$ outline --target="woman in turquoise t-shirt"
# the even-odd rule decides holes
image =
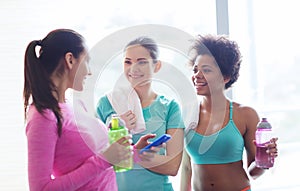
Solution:
[[[167,176],[176,176],[181,162],[183,146],[184,130],[184,124],[181,115],[180,107],[176,101],[167,98],[162,95],[158,95],[152,88],[151,81],[153,74],[159,71],[161,67],[161,63],[158,59],[158,47],[154,40],[148,37],[140,37],[128,43],[124,50],[124,60],[123,64],[124,74],[131,86],[137,94],[141,104],[142,112],[146,127],[146,130],[133,134],[133,141],[134,143],[143,135],[150,133],[156,134],[156,138],[166,133],[172,136],[171,140],[166,143],[166,148],[160,151],[151,162],[140,162],[134,165],[133,169],[126,172],[121,172],[117,173],[117,180],[119,191],[148,190],[173,191],[172,185]],[[106,123],[110,116],[116,112],[107,96],[100,97],[97,107],[97,112],[102,121]],[[125,122],[128,129],[131,130],[135,128],[137,123],[138,117],[133,111],[129,110],[120,116]]]

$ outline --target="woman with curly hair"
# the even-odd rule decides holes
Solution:
[[[241,60],[241,55],[237,43],[224,36],[216,36],[212,35],[200,36],[199,34],[191,48],[193,55],[191,61],[191,65],[193,69],[192,79],[197,95],[202,96],[202,100],[199,106],[199,117],[198,124],[186,131],[185,146],[186,152],[183,158],[181,178],[181,190],[187,191],[192,189],[199,191],[246,191],[251,190],[249,178],[243,166],[243,151],[245,147],[247,157],[248,174],[255,179],[264,173],[265,169],[258,168],[255,164],[255,157],[256,147],[254,143],[256,127],[260,119],[256,111],[252,108],[233,101],[226,97],[225,91],[233,85],[238,79]],[[273,138],[267,146],[269,154],[273,157],[277,157],[277,148],[276,144],[277,138]]]

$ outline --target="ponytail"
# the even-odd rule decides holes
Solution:
[[[45,69],[42,65],[41,60],[37,57],[36,52],[36,45],[42,46],[41,41],[36,40],[29,43],[26,50],[25,54],[24,67],[24,88],[23,93],[24,101],[24,105],[25,119],[26,115],[30,97],[32,98],[33,103],[37,109],[39,113],[43,114],[43,109],[51,109],[54,113],[57,119],[58,133],[59,137],[61,135],[62,127],[62,115],[58,104],[58,100],[53,96],[53,91],[57,92],[54,85],[50,79],[50,75]]]
[[[29,103],[29,99],[32,98],[32,102],[35,106],[37,108],[38,112],[42,114],[45,109],[50,109],[55,115],[57,120],[58,132],[59,137],[62,132],[62,114],[59,105],[58,101],[54,95],[53,96],[54,92],[59,98],[59,93],[56,87],[53,83],[50,77],[55,71],[59,74],[64,72],[64,68],[60,66],[60,60],[64,57],[66,53],[71,52],[77,59],[81,53],[85,50],[84,39],[81,35],[74,31],[69,29],[56,29],[47,34],[47,36],[42,40],[37,40],[30,42],[27,48],[25,53],[24,70],[24,88],[23,92],[25,117],[26,119],[26,114]],[[36,51],[36,46],[40,46],[39,56],[37,56]]]

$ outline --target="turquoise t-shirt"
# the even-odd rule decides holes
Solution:
[[[139,139],[142,136],[149,133],[153,133],[157,135],[156,138],[166,133],[167,129],[176,128],[185,128],[184,123],[182,119],[180,108],[178,104],[175,100],[170,100],[162,96],[157,96],[156,100],[148,107],[143,108],[143,114],[146,125],[146,130],[140,133],[136,134],[132,136],[133,143],[136,143]],[[173,191],[172,185],[167,175],[159,174],[146,169],[136,164],[135,164],[132,170],[125,172],[117,172],[117,179],[118,187],[119,191],[132,191],[139,190],[151,191],[155,190],[164,191]],[[97,107],[97,113],[101,120],[105,123],[109,119],[112,114],[116,113],[113,109],[107,97],[105,96],[99,99]],[[160,154],[164,155],[165,150],[161,148]]]

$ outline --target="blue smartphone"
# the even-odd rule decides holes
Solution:
[[[150,144],[145,147],[142,149],[141,149],[139,153],[141,154],[142,153],[145,151],[149,151],[149,149],[153,146],[158,146],[166,142],[171,139],[171,136],[167,134],[164,134],[158,138]]]

